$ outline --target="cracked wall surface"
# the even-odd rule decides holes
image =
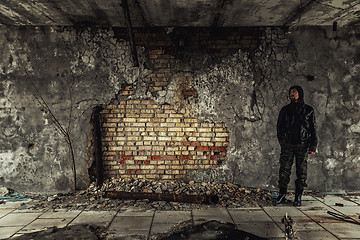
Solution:
[[[192,103],[192,111],[201,121],[225,122],[230,134],[230,144],[227,155],[228,160],[219,168],[200,171],[188,177],[197,180],[233,182],[241,185],[277,189],[279,146],[276,139],[276,121],[280,109],[289,102],[287,94],[290,86],[297,84],[305,88],[305,102],[314,107],[318,126],[319,143],[317,156],[309,158],[308,177],[309,189],[326,191],[359,190],[356,182],[360,180],[358,159],[359,155],[357,144],[359,140],[358,132],[359,116],[357,109],[359,105],[359,95],[355,90],[359,85],[359,29],[349,28],[335,31],[331,28],[309,28],[297,29],[265,28],[260,46],[253,52],[240,51],[213,63],[206,54],[195,62],[187,59],[190,64],[185,68],[192,87],[197,91],[197,96]],[[294,173],[290,183],[290,188],[294,187]]]
[[[87,187],[89,180],[88,171],[93,159],[88,157],[88,137],[91,132],[90,119],[93,108],[98,105],[117,105],[126,100],[150,100],[159,105],[171,104],[176,112],[187,118],[195,118],[201,123],[224,123],[229,135],[229,144],[224,161],[215,168],[201,169],[188,174],[185,178],[200,181],[232,182],[244,186],[277,189],[279,148],[276,137],[276,120],[281,107],[289,102],[287,95],[289,86],[297,84],[304,88],[306,103],[314,107],[317,120],[319,140],[318,153],[309,159],[308,189],[324,191],[359,191],[359,150],[360,116],[358,111],[360,102],[359,92],[360,28],[339,28],[337,32],[330,28],[301,28],[295,29],[273,28],[257,28],[252,30],[226,29],[219,33],[208,30],[181,29],[168,32],[161,30],[137,29],[135,35],[140,67],[132,67],[131,54],[125,31],[109,29],[78,28],[0,28],[0,90],[0,122],[2,133],[0,137],[0,184],[21,191],[68,191],[73,189],[73,176],[71,159],[68,145],[35,97],[35,86],[61,125],[68,131],[74,145],[79,188]],[[120,95],[131,86],[131,94]]]
[[[57,120],[69,134],[73,144],[78,179],[77,183],[79,188],[87,187],[89,181],[87,170],[91,163],[86,157],[86,149],[90,127],[89,122],[93,107],[100,104],[108,103],[118,92],[125,80],[129,82],[134,81],[141,76],[141,68],[133,69],[128,42],[114,38],[113,32],[108,30],[53,28],[0,28],[1,60],[0,59],[1,117],[0,121],[2,133],[0,139],[0,184],[21,191],[68,191],[74,188],[73,181],[72,161],[66,139],[62,136],[37,100],[40,94]]]

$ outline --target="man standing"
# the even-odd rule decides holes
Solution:
[[[311,156],[315,155],[318,140],[316,132],[316,127],[314,111],[312,107],[304,103],[304,98],[303,89],[299,86],[294,86],[289,89],[289,95],[291,103],[283,107],[280,112],[277,123],[277,137],[281,147],[280,161],[279,178],[278,184],[279,182],[280,193],[276,200],[277,204],[286,202],[286,198],[287,186],[290,180],[291,170],[294,158],[296,163],[296,174],[297,178],[295,182],[296,189],[295,194],[294,206],[301,206],[301,198],[304,188],[307,187],[306,181],[307,177],[307,156],[310,151]]]

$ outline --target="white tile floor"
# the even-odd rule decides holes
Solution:
[[[105,227],[114,236],[132,236],[136,233],[137,239],[146,239],[152,234],[162,233],[185,221],[196,224],[211,220],[217,220],[224,223],[228,222],[234,224],[240,230],[271,239],[284,239],[283,225],[280,220],[286,213],[295,220],[294,230],[300,239],[360,239],[360,225],[344,222],[329,215],[326,211],[341,212],[359,219],[360,213],[360,206],[352,201],[348,201],[338,196],[329,195],[322,198],[315,198],[311,196],[305,196],[303,206],[296,208],[290,205],[246,209],[242,208],[226,208],[218,206],[213,206],[201,210],[183,211],[168,211],[144,210],[136,208],[120,209],[116,211],[67,211],[62,209],[41,211],[30,211],[26,209],[18,210],[21,204],[11,202],[0,205],[0,239],[5,239],[36,231],[40,231],[55,226],[59,228],[82,223],[92,224]],[[343,203],[344,207],[335,206],[336,203]]]

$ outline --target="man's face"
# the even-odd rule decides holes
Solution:
[[[297,89],[291,89],[290,94],[290,98],[291,100],[296,102],[297,101],[299,100],[299,91],[298,93]]]

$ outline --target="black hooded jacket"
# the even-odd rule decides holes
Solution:
[[[310,151],[316,151],[318,140],[316,132],[316,125],[314,111],[312,107],[304,103],[303,99],[304,99],[303,89],[299,86],[294,86],[289,89],[289,93],[294,88],[298,91],[299,95],[299,100],[296,102],[292,102],[282,108],[279,114],[277,125],[277,137],[280,144],[300,145],[304,145],[310,148]]]

